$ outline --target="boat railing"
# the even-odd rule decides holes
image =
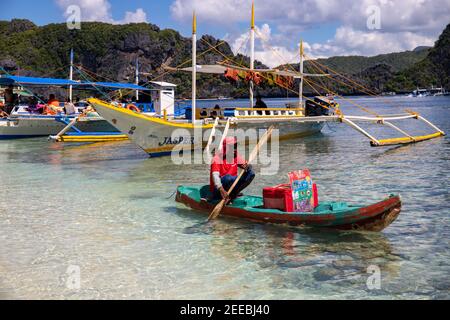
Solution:
[[[139,103],[135,103],[135,104],[142,112],[147,113],[155,112],[154,106],[153,102],[145,102],[147,103],[141,102],[137,102]]]
[[[234,111],[234,116],[237,118],[272,117],[298,117],[304,115],[304,108],[236,108]]]

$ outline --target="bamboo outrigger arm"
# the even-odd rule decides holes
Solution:
[[[402,144],[407,144],[432,139],[445,135],[446,133],[417,113],[411,112],[407,112],[410,114],[403,114],[388,116],[373,117],[355,116],[342,116],[338,119],[342,122],[346,123],[370,139],[371,146],[382,146]],[[431,134],[419,136],[412,136],[389,121],[411,119],[413,118],[424,121],[424,122],[437,131],[437,132]],[[359,126],[353,121],[363,121],[386,125],[403,134],[405,137],[382,139],[377,139]]]
[[[417,119],[424,121],[424,122],[436,130],[444,136],[445,135],[446,135],[444,131],[443,131],[439,128],[423,117],[419,115],[417,115]]]
[[[421,120],[434,129],[436,132],[431,134],[419,136],[412,136],[408,134],[399,128],[392,124],[386,121],[384,123],[404,134],[407,137],[394,138],[379,140],[377,145],[371,142],[371,146],[382,146],[400,144],[406,144],[418,142],[427,140],[439,137],[445,135],[445,132],[440,129],[429,121],[415,112],[409,111],[408,112],[414,119]]]
[[[346,119],[348,118],[342,116],[341,118],[340,118],[343,123],[346,123],[361,133],[367,137],[371,140],[371,144],[373,143],[378,145],[379,143],[379,141],[374,137],[355,123],[349,119]]]
[[[79,120],[80,116],[77,116],[65,127],[58,133],[54,136],[49,136],[48,140],[52,140],[57,142],[61,142],[61,136],[62,136],[72,128]]]
[[[410,138],[410,139],[415,141],[415,138],[414,137],[410,135],[406,132],[393,124],[387,121],[383,121],[383,124],[387,125],[403,134],[407,137]]]

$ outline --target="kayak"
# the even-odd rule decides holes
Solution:
[[[313,212],[285,212],[275,209],[265,209],[263,203],[263,198],[259,196],[246,195],[237,198],[230,204],[223,208],[221,215],[248,220],[256,222],[280,224],[285,224],[293,226],[304,226],[328,228],[347,230],[381,231],[397,219],[401,209],[401,201],[399,195],[391,195],[385,200],[369,205],[355,205],[344,202],[320,202]],[[210,197],[209,185],[204,186],[178,186],[176,197],[176,201],[198,211],[202,211],[208,214],[213,210],[218,201],[207,201]]]

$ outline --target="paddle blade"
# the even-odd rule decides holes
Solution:
[[[208,218],[208,221],[218,218],[216,217],[219,215],[223,208],[225,204],[225,200],[221,200],[216,206],[210,214]]]

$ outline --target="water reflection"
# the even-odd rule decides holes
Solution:
[[[291,269],[297,272],[309,272],[310,267],[314,266],[313,278],[317,281],[343,281],[354,276],[364,282],[368,266],[376,264],[383,272],[385,278],[396,278],[399,274],[400,258],[393,253],[392,245],[388,237],[381,233],[357,232],[345,232],[328,229],[300,228],[294,228],[286,226],[256,224],[249,222],[242,222],[222,217],[220,221],[216,220],[208,223],[203,221],[183,229],[183,233],[197,235],[208,235],[211,239],[211,252],[231,260],[240,259],[256,263],[260,268],[273,270],[276,277],[280,282],[280,269]],[[190,215],[186,210],[180,209],[177,214]],[[288,286],[288,279],[282,283]]]
[[[287,171],[308,167],[319,186],[319,199],[368,203],[379,200],[390,193],[401,193],[404,208],[398,219],[381,233],[361,233],[257,224],[223,217],[212,223],[205,223],[206,217],[174,203],[173,194],[178,184],[208,184],[209,173],[206,165],[173,166],[167,158],[149,159],[145,153],[130,142],[73,145],[51,144],[44,139],[29,139],[13,141],[0,141],[0,185],[6,197],[0,198],[0,298],[81,298],[216,299],[387,298],[450,299],[449,263],[450,231],[448,220],[450,197],[448,189],[450,137],[394,148],[371,148],[363,137],[343,125],[332,124],[320,135],[282,142],[280,146],[280,168],[278,174],[271,176],[258,175],[248,190],[249,194],[261,195],[261,187],[287,182]],[[450,99],[421,99],[418,111],[445,131],[450,131]],[[83,276],[83,287],[75,292],[67,289],[63,280],[68,264],[80,265]],[[366,285],[368,265],[378,265],[381,271],[381,290],[368,290]],[[406,105],[419,100],[394,98]],[[392,109],[382,106],[378,113],[395,113]]]

